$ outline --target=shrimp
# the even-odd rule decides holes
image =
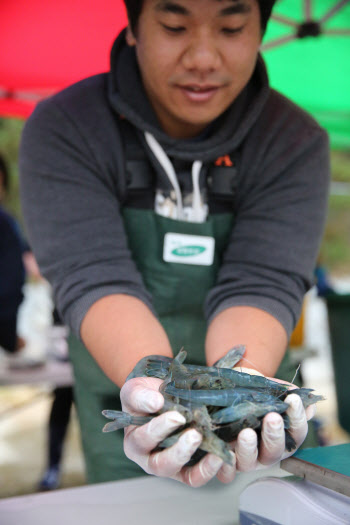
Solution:
[[[102,432],[109,432],[121,429],[126,427],[130,425],[143,425],[149,422],[154,416],[133,416],[127,413],[122,411],[108,410],[103,410],[102,413],[106,418],[114,420],[104,425]]]
[[[232,456],[230,453],[230,446],[216,435],[213,431],[213,427],[211,419],[205,406],[198,408],[193,411],[193,423],[185,429],[178,431],[165,439],[159,444],[159,448],[167,448],[175,444],[188,428],[194,428],[202,434],[202,440],[199,446],[199,450],[200,450],[214,454],[219,457],[225,462],[230,465],[232,465]]]
[[[255,429],[259,438],[263,417],[270,412],[277,412],[282,415],[285,431],[285,446],[288,451],[294,450],[296,444],[289,430],[290,424],[287,412],[289,404],[285,402],[288,395],[294,393],[299,395],[305,408],[324,399],[321,395],[312,394],[312,389],[303,388],[290,390],[290,385],[271,380],[264,377],[237,371],[230,368],[244,355],[245,346],[235,347],[212,367],[185,364],[186,352],[182,349],[174,359],[158,355],[147,356],[140,361],[129,375],[127,380],[136,377],[156,377],[163,380],[159,389],[164,398],[164,404],[161,410],[148,416],[134,416],[125,412],[105,410],[101,414],[112,420],[104,426],[103,433],[121,429],[131,425],[144,425],[162,413],[172,410],[176,410],[185,417],[185,424],[161,442],[155,450],[173,446],[188,428],[195,428],[202,436],[202,441],[187,465],[193,465],[207,453],[212,453],[223,459],[227,464],[232,464],[232,455],[229,443],[236,439],[240,431],[245,428]]]
[[[246,349],[246,345],[237,345],[227,352],[226,355],[216,362],[214,366],[219,368],[223,368],[232,369],[236,364],[236,363],[240,361],[244,354]]]
[[[235,422],[249,416],[253,416],[257,418],[263,417],[270,412],[274,412],[283,413],[288,409],[289,405],[278,400],[273,403],[258,403],[247,400],[235,405],[227,407],[214,413],[212,416],[212,422],[219,424]]]
[[[268,389],[268,392],[280,395],[289,389],[288,385],[271,380],[263,376],[252,375],[227,368],[209,367],[197,365],[186,365],[182,363],[186,356],[186,352],[182,350],[174,360],[170,358],[163,356],[152,355],[142,359],[136,366],[133,371],[129,374],[128,379],[139,376],[146,377],[157,377],[164,380],[170,376],[178,388],[190,388],[194,380],[203,382],[211,380],[212,382],[216,380],[225,381],[225,388],[233,388],[237,386],[251,388],[261,388]],[[181,358],[181,363],[176,359]],[[199,376],[204,376],[201,380]],[[172,365],[175,360],[174,367]]]

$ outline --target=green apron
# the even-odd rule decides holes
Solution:
[[[124,224],[133,258],[143,278],[144,284],[152,296],[154,307],[159,319],[169,338],[174,354],[184,347],[188,354],[187,363],[205,364],[204,344],[207,326],[203,313],[203,306],[206,295],[215,284],[223,253],[227,244],[234,221],[233,214],[210,215],[205,223],[198,223],[179,221],[157,215],[153,210],[143,210],[132,208],[124,208],[123,212]],[[111,409],[120,410],[119,389],[108,379],[82,344],[71,335],[69,343],[70,353],[75,375],[75,400],[82,433],[82,441],[87,471],[87,478],[90,483],[102,482],[129,478],[146,474],[135,463],[127,459],[123,451],[123,431],[102,434],[102,429],[107,420],[100,414],[103,409]],[[215,239],[214,263],[209,266],[185,264],[163,261],[164,235],[170,233],[211,237]],[[277,376],[289,380],[294,376],[286,355]],[[154,354],[158,353],[155,347]]]

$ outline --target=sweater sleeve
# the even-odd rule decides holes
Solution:
[[[40,103],[24,128],[20,149],[20,189],[23,212],[28,238],[42,273],[52,285],[55,303],[64,321],[79,336],[81,322],[90,306],[103,296],[118,293],[124,293],[138,297],[152,309],[151,300],[133,261],[128,247],[117,195],[115,180],[118,176],[114,167],[103,165],[103,156],[97,154],[96,145],[103,150],[100,143],[109,138],[100,123],[104,116],[98,115],[99,126],[93,121],[81,123],[84,117],[76,114],[55,98]]]
[[[290,103],[278,103],[267,107],[268,114],[262,117],[263,124],[257,125],[243,149],[241,163],[243,169],[240,174],[237,201],[236,220],[228,247],[225,254],[216,285],[208,295],[205,308],[209,320],[225,309],[237,305],[253,306],[268,312],[280,321],[289,337],[298,319],[304,294],[313,284],[313,273],[325,223],[329,182],[329,148],[327,135],[310,117]]]

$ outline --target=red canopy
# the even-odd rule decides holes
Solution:
[[[108,70],[110,48],[117,34],[126,24],[126,15],[123,2],[119,0],[8,0],[0,2],[0,18],[1,22],[0,41],[0,116],[28,116],[39,99],[85,77]]]

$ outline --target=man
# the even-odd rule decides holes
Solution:
[[[161,415],[146,426],[127,428],[124,440],[125,458],[121,433],[101,435],[103,420],[97,413],[104,408],[118,408],[116,385],[121,387],[122,408],[134,414],[159,411],[164,400],[158,390],[160,379],[138,378],[122,384],[139,359],[151,354],[174,355],[183,345],[188,352],[188,362],[213,364],[237,343],[247,345],[245,365],[268,376],[274,376],[284,356],[290,333],[298,318],[303,295],[309,288],[324,223],[328,181],[328,148],[326,135],[308,115],[269,88],[264,64],[257,51],[274,1],[252,0],[125,0],[130,26],[117,38],[111,54],[111,73],[87,79],[39,105],[25,129],[21,149],[21,192],[29,236],[42,270],[54,287],[55,299],[63,318],[85,345],[75,344],[71,351],[76,380],[75,392],[90,482],[140,475],[139,464],[147,473],[171,477],[194,486],[202,485],[216,475],[223,483],[233,480],[236,469],[247,470],[277,462],[285,453],[283,422],[277,413],[264,418],[261,447],[252,428],[241,432],[235,445],[232,468],[210,453],[192,468],[184,467],[202,439],[195,430],[188,430],[175,446],[159,453],[152,452],[157,443],[184,423],[177,411]],[[298,396],[289,396],[292,433],[299,447],[307,433],[307,417]]]

